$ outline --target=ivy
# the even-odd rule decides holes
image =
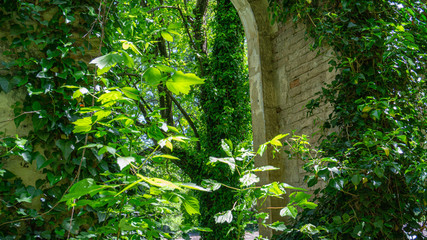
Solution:
[[[333,129],[330,134],[324,134],[319,147],[325,157],[332,156],[337,160],[326,164],[316,160],[308,161],[304,168],[313,175],[306,179],[309,187],[322,180],[327,185],[318,191],[317,201],[320,206],[314,210],[305,211],[296,221],[297,226],[307,223],[324,226],[329,232],[314,233],[314,238],[351,239],[423,239],[425,226],[426,206],[426,138],[425,131],[427,124],[425,111],[427,106],[425,72],[426,61],[427,33],[426,4],[420,1],[300,1],[269,1],[273,17],[276,21],[283,22],[292,20],[296,24],[306,24],[307,34],[314,39],[313,49],[332,48],[335,58],[329,62],[331,71],[336,71],[336,79],[324,86],[319,98],[310,102],[307,106],[310,111],[329,103],[335,108],[323,126],[325,130]],[[303,237],[284,233],[279,239],[294,239]]]

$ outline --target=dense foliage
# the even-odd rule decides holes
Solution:
[[[269,216],[256,212],[256,200],[269,196],[280,197],[289,189],[304,191],[282,183],[274,183],[254,188],[259,179],[254,172],[275,170],[270,166],[254,169],[253,162],[255,154],[241,147],[250,147],[250,112],[243,30],[235,9],[229,1],[218,1],[209,8],[208,1],[78,1],[43,1],[33,2],[23,0],[3,5],[0,21],[10,35],[4,36],[0,44],[9,49],[3,52],[0,85],[3,94],[22,96],[14,106],[15,117],[5,122],[31,126],[28,135],[18,128],[16,137],[6,131],[0,142],[1,206],[0,237],[7,239],[92,239],[151,239],[184,237],[192,230],[207,232],[202,237],[209,239],[239,239],[243,237],[246,224]],[[290,214],[295,215],[296,206],[312,208],[316,205],[307,201],[309,194],[300,193],[292,203]],[[38,178],[33,182],[28,180],[19,169],[9,167],[11,162],[18,162]],[[281,135],[263,146],[257,154],[263,154],[267,145],[280,146]],[[194,86],[206,83],[201,89]],[[281,223],[269,226],[276,229]],[[201,215],[200,220],[193,216]]]
[[[201,139],[202,147],[205,151],[205,158],[210,156],[221,157],[227,157],[221,147],[221,140],[228,139],[235,146],[246,141],[246,147],[250,145],[251,133],[251,120],[249,98],[249,83],[247,77],[247,66],[245,62],[244,35],[243,27],[235,9],[231,2],[227,0],[217,0],[214,9],[215,17],[211,23],[213,38],[206,81],[201,87],[200,98],[201,102],[203,127],[203,134]],[[201,206],[203,214],[201,218],[202,225],[214,227],[212,233],[206,232],[202,234],[203,239],[217,239],[219,234],[225,239],[238,239],[243,238],[245,229],[242,224],[243,220],[235,221],[231,224],[223,224],[215,225],[214,215],[231,209],[240,196],[236,196],[234,190],[223,188],[214,193],[204,193],[201,197]],[[205,168],[200,177],[213,179],[233,187],[238,187],[240,177],[237,171],[233,172],[225,168],[227,166],[219,166],[215,168]],[[229,232],[232,228],[237,230]],[[252,161],[250,166],[254,166]],[[240,148],[245,146],[241,144]]]
[[[312,186],[319,181],[325,181],[326,187],[318,192],[317,201],[320,205],[316,210],[305,211],[295,224],[300,225],[308,222],[325,226],[328,230],[318,234],[316,238],[342,239],[423,239],[423,232],[426,228],[427,196],[426,130],[427,126],[426,111],[427,107],[425,70],[427,65],[426,55],[427,49],[427,29],[426,4],[422,1],[374,1],[370,0],[356,1],[309,1],[305,0],[285,1],[269,1],[275,21],[283,22],[292,20],[297,24],[306,24],[308,35],[316,39],[313,45],[314,49],[330,48],[334,51],[335,59],[330,61],[330,71],[336,71],[337,75],[335,80],[325,86],[317,99],[308,104],[308,109],[314,109],[325,104],[331,104],[334,109],[323,127],[326,133],[319,147],[322,156],[333,156],[332,160],[325,162],[316,159],[307,162],[305,169],[314,174],[307,179],[308,186]],[[292,239],[303,238],[294,233],[282,235],[279,239]]]

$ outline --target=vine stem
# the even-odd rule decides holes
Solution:
[[[35,111],[24,112],[20,114],[19,115],[12,118],[6,120],[0,121],[0,123],[8,122],[16,119],[23,115],[29,114],[38,113],[41,111],[39,110]]]
[[[103,2],[101,0],[98,10],[99,17],[98,18],[101,28],[101,35],[99,49],[99,55],[102,55],[102,46],[103,40],[105,36],[105,24],[108,20],[108,15],[112,5],[114,1],[111,1],[110,5],[107,12],[106,11],[105,6],[104,9],[102,8]],[[85,147],[82,152],[82,156],[79,165],[76,176],[72,183],[69,187],[67,192],[77,179],[78,182],[80,176],[82,164],[85,157],[86,149]],[[72,227],[72,223],[74,216],[76,199],[73,200],[73,205],[70,218],[68,234],[67,235],[67,240],[70,238]],[[87,132],[85,136],[85,141],[84,145],[87,145],[88,141],[89,134]],[[96,96],[91,94],[92,96],[92,108],[95,104],[95,100]],[[96,83],[96,77],[93,77],[93,89],[95,89]],[[94,71],[97,72],[97,66]],[[102,15],[102,10],[104,10],[103,13]],[[93,115],[93,112],[90,114]]]

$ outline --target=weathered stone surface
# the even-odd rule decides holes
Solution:
[[[277,24],[272,26],[269,17],[267,0],[232,0],[240,16],[245,29],[248,46],[249,76],[251,90],[252,118],[254,138],[254,145],[257,146],[269,140],[280,133],[290,133],[295,130],[297,135],[305,134],[310,136],[319,131],[319,127],[328,115],[331,109],[325,106],[321,110],[315,111],[312,116],[308,116],[305,107],[309,100],[314,98],[316,92],[320,91],[323,83],[331,81],[335,74],[328,71],[328,63],[332,58],[327,48],[319,53],[310,50],[310,45],[314,41],[306,36],[305,26],[301,23],[296,27],[291,21],[283,25]],[[273,165],[282,169],[261,174],[261,184],[276,181],[284,182],[296,186],[304,186],[303,179],[305,173],[302,169],[303,162],[294,159],[290,160],[283,156],[274,159],[268,154],[256,160],[256,165]],[[286,201],[281,199],[269,199],[266,203],[270,217],[269,222],[274,222],[282,219],[279,214],[280,209],[274,207],[284,207]],[[260,235],[271,236],[272,230],[261,228]],[[314,145],[317,137],[311,137],[311,141]]]

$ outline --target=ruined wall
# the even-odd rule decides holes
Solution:
[[[279,24],[272,25],[269,17],[267,0],[232,0],[238,11],[244,25],[248,43],[249,75],[251,90],[251,97],[254,140],[254,147],[259,145],[282,133],[292,133],[292,131],[299,135],[309,135],[311,144],[315,145],[318,138],[315,133],[320,131],[321,124],[327,118],[331,111],[331,107],[325,106],[316,110],[313,115],[308,116],[305,107],[309,100],[315,98],[315,94],[320,91],[323,83],[330,81],[334,78],[335,74],[330,72],[328,63],[332,58],[330,51],[326,46],[319,54],[310,50],[310,44],[314,41],[306,37],[304,24],[300,23],[297,26],[291,21],[283,25]],[[302,168],[304,162],[293,159],[288,159],[284,156],[274,158],[270,154],[256,160],[256,166],[273,165],[281,169],[260,174],[261,179],[260,184],[264,184],[274,181],[284,182],[297,187],[305,187],[303,180],[305,174]],[[273,207],[266,211],[270,214],[270,223],[282,220],[279,213],[281,209],[274,209],[274,207],[282,207],[286,204],[285,200],[275,198],[266,200],[266,207]],[[271,236],[273,231],[260,227],[260,235]]]

